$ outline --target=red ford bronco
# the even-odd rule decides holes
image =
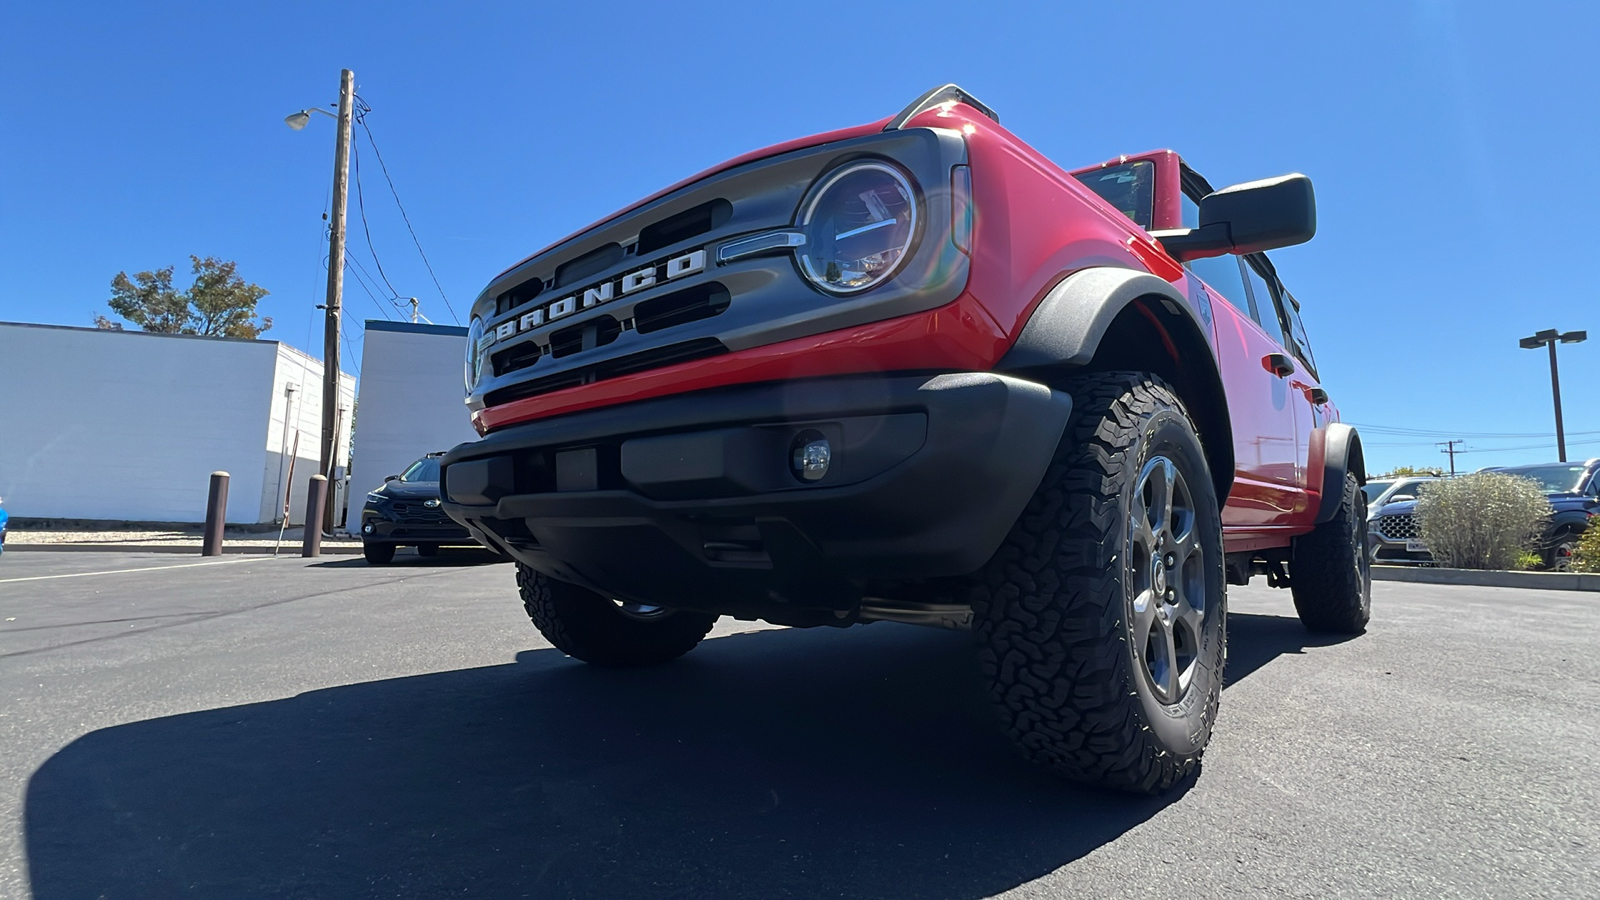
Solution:
[[[482,440],[457,447],[443,459],[444,508],[483,542],[515,558],[521,597],[536,626],[556,648],[593,664],[627,666],[664,662],[693,649],[721,614],[800,627],[894,621],[972,630],[1001,720],[1027,757],[1070,777],[1134,791],[1160,791],[1194,772],[1211,733],[1225,670],[1226,583],[1245,584],[1254,573],[1290,590],[1308,628],[1360,633],[1369,618],[1362,447],[1321,388],[1299,312],[1264,251],[1308,241],[1316,229],[1311,181],[1296,174],[1215,190],[1174,152],[1159,150],[1068,173],[1007,131],[988,107],[952,84],[929,92],[891,118],[754,151],[672,186],[533,255],[497,277],[474,303],[466,365],[467,400]]]

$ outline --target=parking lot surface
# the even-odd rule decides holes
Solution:
[[[1600,608],[1589,593],[1378,583],[1370,632],[1353,640],[1312,637],[1299,626],[1285,591],[1231,588],[1229,683],[1203,773],[1192,785],[1159,798],[1128,797],[1062,784],[1020,762],[998,730],[976,679],[967,635],[881,623],[843,631],[778,629],[724,620],[706,643],[675,665],[624,673],[584,667],[548,647],[521,614],[509,568],[458,555],[370,568],[359,560],[33,552],[0,560],[0,897],[701,897],[1592,896],[1600,880],[1600,786],[1591,769],[1600,729],[1592,701],[1600,684]]]

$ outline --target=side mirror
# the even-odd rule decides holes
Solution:
[[[1398,494],[1387,499],[1384,505],[1400,502],[1414,501],[1417,499],[1416,496],[1409,494]]]
[[[392,481],[400,480],[401,476],[397,475],[389,475],[384,478],[385,483]]]
[[[1180,261],[1231,254],[1249,254],[1302,243],[1310,240],[1316,232],[1315,200],[1311,180],[1302,174],[1292,174],[1227,187],[1204,197],[1199,204],[1199,228],[1175,229],[1151,232],[1169,254]]]

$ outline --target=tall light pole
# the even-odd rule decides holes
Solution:
[[[1567,462],[1557,360],[1556,343],[1578,343],[1587,339],[1587,331],[1573,331],[1562,333],[1555,329],[1547,329],[1519,340],[1519,346],[1525,349],[1536,349],[1542,346],[1548,346],[1555,414],[1556,435],[1558,446],[1559,461]]]
[[[320,473],[331,480],[337,449],[339,427],[340,371],[340,321],[345,248],[349,161],[354,99],[354,78],[352,70],[342,69],[338,111],[329,246],[329,261],[325,308],[324,367],[322,410]],[[332,116],[322,109],[312,108],[292,114],[284,120],[293,130],[301,130],[309,120],[312,111]],[[334,492],[330,490],[323,512],[323,531],[331,533],[335,525]]]

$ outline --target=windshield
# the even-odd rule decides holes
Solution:
[[[1555,464],[1507,468],[1496,470],[1503,473],[1531,479],[1539,483],[1542,489],[1548,493],[1573,493],[1579,490],[1586,467],[1582,465]]]
[[[1370,506],[1385,491],[1394,483],[1386,480],[1381,481],[1373,480],[1364,485],[1362,489],[1367,502]]]
[[[402,482],[438,482],[440,470],[439,457],[426,457],[415,462],[401,475]]]

